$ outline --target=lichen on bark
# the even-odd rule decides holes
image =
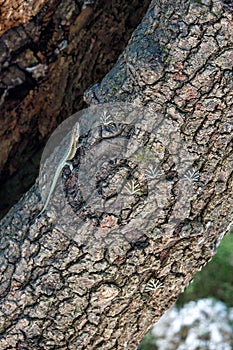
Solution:
[[[154,214],[152,222],[153,229],[140,233],[140,221],[129,231],[116,232],[113,240],[107,233],[113,222],[109,218],[101,223],[102,233],[108,244],[102,244],[102,237],[93,241],[88,246],[84,241],[71,239],[76,233],[75,226],[68,222],[69,236],[62,225],[54,224],[54,217],[48,214],[32,222],[33,211],[38,206],[39,198],[36,185],[1,222],[2,237],[1,246],[4,253],[1,257],[2,281],[1,285],[2,307],[0,318],[2,336],[0,340],[1,349],[6,349],[10,346],[16,347],[47,349],[135,349],[143,335],[175,300],[188,284],[196,271],[202,268],[214,254],[222,236],[230,226],[232,215],[232,176],[233,154],[231,137],[232,133],[232,33],[233,29],[232,12],[229,7],[219,1],[168,1],[153,1],[147,13],[115,66],[100,83],[90,88],[86,93],[86,101],[91,104],[130,102],[141,108],[148,108],[152,111],[149,118],[137,117],[147,131],[157,123],[157,157],[160,151],[163,155],[162,169],[168,190],[174,195],[167,201],[163,202],[166,188],[156,191],[154,200],[150,202],[150,209]],[[172,161],[172,154],[178,154],[182,161],[176,164],[185,164],[185,156],[189,154],[189,169],[180,175]],[[185,202],[184,191],[192,187],[193,197],[185,211],[179,204]],[[84,240],[94,231],[87,224],[80,237]],[[137,157],[150,157],[151,153],[143,151]],[[150,176],[156,175],[157,170],[152,167],[149,171]],[[141,210],[140,220],[145,220],[146,212]],[[174,213],[181,216],[179,221],[174,220]]]

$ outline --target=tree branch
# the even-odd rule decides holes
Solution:
[[[71,205],[71,182],[79,202],[70,215],[65,211],[56,216],[55,208],[61,201],[60,192],[56,194],[47,214],[31,222],[34,213],[39,204],[37,185],[29,191],[1,222],[2,241],[1,269],[2,275],[1,287],[2,303],[0,319],[2,337],[0,341],[1,349],[16,348],[33,349],[135,349],[144,334],[175,301],[178,296],[190,282],[195,272],[201,269],[214,254],[224,233],[230,229],[233,210],[232,189],[232,96],[233,92],[232,55],[233,21],[230,7],[219,1],[153,1],[148,12],[114,67],[99,84],[91,87],[86,93],[86,101],[93,106],[79,118],[82,132],[80,151],[76,153],[76,171],[73,176],[63,174],[63,179],[68,192],[68,199]],[[127,164],[117,163],[115,168],[108,166],[105,177],[101,177],[103,173],[95,175],[101,186],[87,207],[80,197],[80,190],[76,185],[81,176],[81,161],[93,150],[97,160],[101,158],[102,152],[109,153],[114,142],[119,146],[120,139],[128,140],[128,144],[138,143],[137,152],[132,153]],[[113,192],[113,184],[119,182],[119,177],[109,180],[110,192],[103,185],[111,176],[134,164],[142,165],[145,177],[141,176],[142,169],[130,173],[131,182],[126,188],[131,196],[126,208],[135,207],[124,217],[122,207],[119,215],[114,211],[110,216],[107,211],[96,217],[95,200],[99,194],[107,200]],[[107,103],[105,107],[114,121],[96,126],[95,121],[101,108],[100,103]],[[102,141],[114,131],[109,147]],[[85,130],[84,125],[90,115],[91,127]],[[150,192],[149,178],[153,178],[153,187]],[[160,168],[148,167],[156,161]],[[117,114],[116,109],[120,104],[122,113]],[[83,168],[91,172],[92,164]],[[91,180],[91,175],[86,171],[87,178]]]

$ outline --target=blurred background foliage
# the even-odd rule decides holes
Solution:
[[[233,228],[230,234],[226,235],[223,239],[219,247],[217,252],[210,262],[199,272],[195,276],[193,281],[180,296],[175,305],[180,308],[186,303],[192,300],[194,301],[201,298],[213,298],[222,301],[229,307],[233,307]],[[157,348],[154,342],[154,338],[150,331],[148,332],[139,346],[137,350],[156,350]]]
[[[189,301],[207,297],[212,297],[219,300],[223,301],[226,305],[232,307],[233,305],[233,230],[232,233],[224,237],[219,247],[217,252],[211,261],[199,272],[195,276],[194,280],[186,289],[183,294],[181,294],[177,302],[177,306],[181,306],[185,303]]]

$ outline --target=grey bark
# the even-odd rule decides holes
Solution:
[[[0,140],[0,219],[8,211],[33,184],[37,176],[41,152],[52,131],[67,117],[84,107],[83,94],[88,87],[103,78],[106,73],[113,67],[119,55],[126,46],[131,35],[143,17],[151,1],[145,0],[142,5],[141,0],[117,0],[111,1],[97,0],[84,7],[82,0],[59,0],[22,1],[6,0],[1,7],[0,46],[0,101],[1,117]]]
[[[159,138],[160,145],[165,151],[161,161],[161,168],[165,175],[164,182],[170,190],[165,203],[159,207],[158,199],[164,192],[159,190],[150,199],[150,225],[145,226],[146,214],[143,206],[139,215],[133,218],[129,215],[129,222],[118,225],[114,233],[109,231],[115,224],[108,215],[107,223],[100,220],[95,241],[91,239],[95,223],[90,213],[85,213],[85,228],[79,236],[76,220],[57,223],[49,212],[40,218],[32,220],[34,214],[40,205],[37,184],[32,188],[1,222],[1,271],[2,275],[1,288],[2,301],[0,320],[1,330],[0,349],[135,349],[147,330],[175,301],[177,297],[190,282],[195,272],[201,269],[213,256],[222,237],[231,228],[233,207],[232,192],[232,171],[233,157],[232,142],[233,48],[233,27],[231,3],[216,1],[168,1],[153,1],[147,13],[115,66],[98,85],[91,87],[86,93],[86,101],[91,104],[123,102],[133,102],[136,108],[150,109],[149,118],[139,114],[137,121],[142,127],[138,129],[145,136],[144,130],[158,130],[166,136],[169,129],[169,140]],[[179,164],[184,164],[184,148],[191,157],[191,169],[183,175],[183,190],[179,192],[179,170],[173,165],[171,155],[177,144],[182,144]],[[191,185],[193,190],[189,207],[185,203],[185,195]],[[180,221],[173,220],[175,210],[180,213]],[[127,226],[134,220],[135,225],[131,231],[127,231]],[[159,150],[155,150],[154,157],[159,157]],[[83,155],[77,154],[77,161]],[[153,162],[150,152],[148,159]],[[149,138],[148,145],[154,142]],[[119,122],[120,132],[123,124]]]

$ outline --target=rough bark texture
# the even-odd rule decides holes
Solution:
[[[144,1],[142,6],[141,1],[107,1],[99,0],[83,7],[83,1],[64,0],[64,1],[53,0],[45,2],[37,1],[35,7],[35,1],[4,1],[1,7],[1,13],[2,35],[0,39],[0,96],[1,119],[0,142],[0,180],[2,184],[0,190],[0,212],[16,202],[21,196],[34,182],[38,172],[40,150],[51,133],[59,123],[73,113],[83,107],[83,92],[87,87],[103,78],[113,65],[124,48],[132,33],[142,18],[149,4],[149,0]]]
[[[115,66],[100,83],[86,91],[86,101],[94,105],[102,102],[133,101],[136,109],[140,106],[154,112],[144,115],[139,114],[135,124],[131,122],[129,131],[120,119],[114,123],[117,132],[135,136],[143,143],[148,135],[143,130],[159,131],[156,141],[159,148],[150,148],[149,154],[140,155],[142,160],[162,157],[160,163],[169,192],[167,197],[160,188],[150,198],[149,209],[150,213],[149,224],[145,226],[148,204],[142,205],[140,213],[127,221],[115,222],[113,215],[97,218],[85,211],[85,226],[80,235],[79,207],[75,208],[75,219],[66,215],[56,218],[53,207],[61,198],[55,196],[51,211],[39,218],[32,220],[34,213],[41,206],[36,186],[11,210],[1,223],[2,241],[1,270],[2,276],[1,287],[2,303],[0,319],[1,331],[0,349],[135,349],[148,329],[176,299],[190,281],[195,272],[203,267],[213,255],[224,233],[230,228],[233,210],[232,189],[233,178],[232,119],[233,75],[232,71],[233,53],[232,47],[233,27],[231,4],[218,1],[169,1],[153,1],[150,9]],[[179,170],[172,162],[172,151],[182,143],[179,164],[183,164],[184,148],[190,156],[192,170],[184,174],[183,191],[179,192],[180,177]],[[189,205],[185,206],[185,198],[180,200],[188,185],[194,188]],[[79,167],[72,177],[63,173],[64,181],[68,177],[68,190],[71,182],[75,184]],[[76,156],[77,165],[82,158],[81,150]],[[148,139],[146,144],[153,145],[154,140]],[[179,220],[173,220],[177,211]],[[102,138],[106,128],[102,126]],[[134,226],[127,230],[132,221]],[[137,134],[133,128],[137,124]],[[133,198],[141,198],[141,193]],[[90,239],[95,232],[95,240]],[[111,230],[115,227],[114,236]],[[168,133],[170,138],[166,144]]]
[[[1,35],[9,29],[16,26],[26,23],[36,15],[46,2],[46,0],[35,0],[21,1],[1,0],[0,4],[1,6],[1,14],[0,35]]]

